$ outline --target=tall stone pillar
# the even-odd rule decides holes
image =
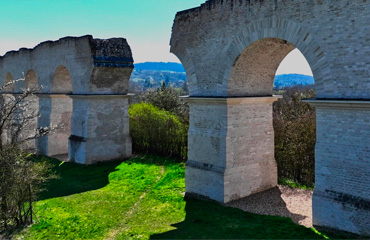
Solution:
[[[67,160],[68,148],[68,139],[70,135],[71,129],[72,101],[72,100],[68,95],[62,94],[39,94],[39,112],[40,116],[38,126],[39,127],[57,126],[57,129],[46,136],[38,140],[37,147],[38,152],[49,156],[59,158],[63,160]]]
[[[36,118],[29,120],[30,122],[29,123],[22,132],[22,139],[25,139],[30,136],[34,136],[35,135],[37,126],[38,118],[34,117]],[[38,114],[39,110],[39,99],[37,96],[33,96],[28,99],[27,98],[28,104],[28,109],[26,110],[26,114],[31,114],[35,116]],[[24,142],[23,147],[27,152],[35,153],[36,151],[36,143],[35,139],[31,139]]]
[[[277,167],[274,157],[274,139],[272,105],[277,99],[276,97],[253,97],[249,98],[187,98],[190,107],[189,150],[188,161],[186,165],[186,193],[201,195],[208,198],[225,203],[234,200],[277,186]]]
[[[52,106],[52,102],[50,97],[46,94],[40,94],[38,95],[39,99],[39,117],[37,123],[37,127],[40,128],[44,127],[48,127],[51,125],[50,121],[50,117]],[[46,136],[36,139],[36,153],[44,155],[48,155],[48,136]]]
[[[318,226],[341,230],[359,234],[366,236],[370,236],[370,180],[369,182],[370,170],[370,101],[356,100],[351,101],[339,100],[308,100],[309,103],[316,107],[317,115],[317,134],[316,153],[315,172],[316,176],[315,181],[315,188],[313,196],[313,225]]]
[[[72,126],[71,135],[69,139],[69,155],[70,161],[82,164],[92,164],[101,161],[107,161],[117,159],[124,159],[130,157],[132,153],[132,145],[129,133],[128,99],[132,95],[69,95],[73,100]]]

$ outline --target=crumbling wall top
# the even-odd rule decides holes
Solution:
[[[70,79],[73,94],[126,94],[128,90],[128,85],[131,72],[134,67],[132,53],[129,45],[125,38],[95,39],[90,35],[86,35],[81,37],[65,37],[55,41],[48,41],[38,44],[35,48],[29,49],[23,48],[17,51],[11,51],[0,57],[0,78],[4,82],[3,76],[10,72],[15,79],[23,78],[22,73],[26,73],[32,69],[36,74],[39,85],[43,86],[42,93],[55,93],[54,88],[58,85],[58,93],[71,93],[70,88],[66,89],[64,83],[60,80],[54,81],[55,76],[59,76],[57,70],[63,67]]]
[[[132,53],[130,47],[127,42],[125,38],[113,38],[109,39],[90,39],[92,53],[94,60],[94,65],[101,67],[133,67],[133,60]]]
[[[75,47],[77,43],[83,42],[87,42],[90,46],[91,54],[86,53],[83,55],[90,55],[94,60],[94,66],[113,67],[133,67],[133,61],[131,49],[127,42],[128,41],[124,38],[98,39],[94,39],[92,35],[84,35],[86,36],[77,37],[67,36],[55,41],[48,41],[42,42],[33,48],[22,48],[17,51],[11,51],[7,52],[4,56],[0,56],[0,61],[6,58],[16,57],[19,55],[31,55],[41,49],[47,48],[51,50],[58,47],[62,46],[66,48]]]

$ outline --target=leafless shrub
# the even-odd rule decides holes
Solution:
[[[37,110],[33,107],[36,100],[36,94],[40,91],[39,87],[22,89],[20,93],[14,94],[5,93],[0,95],[0,230],[7,230],[10,228],[23,226],[33,222],[34,214],[32,204],[35,199],[36,193],[40,188],[40,184],[53,176],[49,173],[50,166],[44,161],[31,160],[33,154],[27,154],[23,146],[25,142],[44,136],[50,133],[56,127],[51,127],[37,128],[35,124],[39,116]],[[10,85],[20,81],[24,81],[24,79],[21,79],[9,82],[0,88],[0,91],[6,90]]]

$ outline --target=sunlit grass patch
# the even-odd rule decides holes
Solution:
[[[185,185],[185,171],[184,164],[172,159],[153,156],[142,156],[123,161],[97,164],[92,166],[84,166],[68,163],[59,166],[59,162],[53,161],[56,172],[60,175],[60,179],[49,183],[46,187],[48,191],[41,194],[42,199],[35,204],[38,222],[17,235],[15,239],[118,239],[211,239],[271,238],[288,239],[296,238],[303,239],[323,239],[325,236],[312,229],[297,225],[287,218],[250,214],[234,208],[225,207],[215,202],[190,199],[184,199]]]

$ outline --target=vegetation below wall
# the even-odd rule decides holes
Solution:
[[[130,121],[130,132],[132,139],[133,149],[137,152],[149,153],[163,155],[161,156],[177,157],[181,159],[186,159],[187,155],[187,137],[188,125],[181,122],[178,116],[168,111],[159,108],[148,103],[137,104],[131,105],[129,109]]]
[[[45,181],[55,177],[50,173],[48,163],[42,160],[34,161],[31,156],[25,149],[30,141],[47,135],[54,127],[42,127],[33,130],[38,117],[38,113],[33,107],[35,99],[34,95],[41,89],[37,87],[22,89],[21,93],[16,95],[4,94],[0,96],[0,192],[0,232],[22,227],[34,222],[34,216],[33,201],[35,201],[36,194],[41,190],[40,185]],[[0,87],[0,90],[6,90],[13,89],[16,82],[24,81],[25,79],[9,81]]]
[[[275,157],[278,167],[278,175],[281,182],[284,179],[288,179],[308,187],[313,187],[315,182],[315,154],[316,132],[316,110],[307,103],[303,103],[300,99],[315,97],[315,90],[308,88],[289,88],[283,94],[283,98],[274,103],[273,110],[273,121],[275,133]]]
[[[41,189],[40,185],[47,180],[55,177],[50,172],[48,163],[43,157],[37,161],[32,160],[30,156],[25,153],[19,148],[14,145],[12,146],[2,146],[0,150],[0,232],[22,227],[33,223],[35,213],[33,207],[33,203],[36,199],[36,195]]]
[[[245,239],[323,239],[328,237],[316,231],[296,224],[288,218],[251,214],[235,208],[225,207],[218,203],[205,201],[184,199],[185,184],[184,173],[184,163],[180,163],[176,160],[162,157],[146,156],[139,156],[128,160],[96,164],[92,166],[86,166],[69,163],[60,164],[57,160],[49,159],[59,178],[50,181],[44,186],[46,190],[39,195],[41,200],[34,204],[35,211],[38,219],[36,223],[20,232],[13,232],[13,239],[97,239]]]

